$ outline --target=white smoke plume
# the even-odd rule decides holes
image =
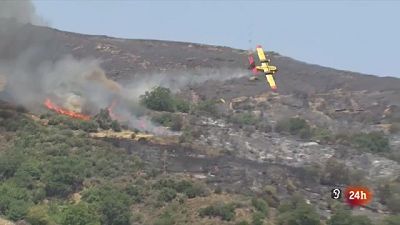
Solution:
[[[137,78],[132,82],[126,85],[126,89],[123,90],[127,92],[123,95],[130,96],[134,96],[134,98],[138,98],[141,95],[150,90],[154,87],[159,86],[165,87],[171,89],[172,92],[177,92],[183,88],[189,85],[194,85],[203,83],[210,80],[223,81],[248,76],[249,72],[246,70],[242,70],[225,68],[223,69],[201,69],[193,71],[188,72],[153,74],[143,75]]]

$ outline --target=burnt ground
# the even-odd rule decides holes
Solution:
[[[331,205],[330,196],[331,185],[321,185],[306,169],[299,167],[295,167],[279,163],[263,162],[256,161],[232,155],[226,155],[213,156],[202,154],[195,150],[177,145],[173,146],[169,146],[153,144],[143,144],[128,140],[120,139],[106,139],[115,146],[124,149],[130,154],[136,155],[144,161],[147,168],[161,172],[176,174],[187,175],[203,180],[212,188],[221,187],[223,191],[248,195],[264,195],[267,187],[273,187],[275,193],[267,193],[269,196],[269,203],[274,207],[278,206],[279,202],[284,201],[294,193],[300,193],[312,204],[316,206],[320,214],[325,218],[329,217],[330,209]],[[381,210],[374,206],[368,207],[368,215],[383,215]]]

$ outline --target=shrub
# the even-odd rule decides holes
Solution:
[[[68,206],[64,209],[61,221],[61,225],[100,225],[100,221],[99,217],[96,213],[91,207],[84,203],[80,203],[76,205],[72,205]]]
[[[175,104],[176,110],[180,112],[187,113],[190,111],[190,106],[189,102],[186,101],[182,99],[178,98],[175,99]]]
[[[56,196],[65,197],[75,191],[81,184],[86,174],[82,173],[84,167],[82,163],[79,159],[57,157],[49,161],[47,165],[46,164],[47,170],[44,176],[44,180],[46,183],[46,190],[47,196]]]
[[[108,109],[101,109],[99,113],[94,116],[93,119],[98,125],[101,129],[107,130],[111,128],[111,125],[113,121],[109,113]]]
[[[352,138],[351,142],[353,146],[359,149],[364,150],[365,150],[376,153],[381,152],[386,152],[390,151],[389,139],[382,133],[380,132],[373,132],[369,133],[361,133],[353,135]]]
[[[236,223],[235,225],[249,225],[249,224],[246,220],[242,220],[242,221]]]
[[[400,215],[391,215],[389,216],[388,216],[383,220],[382,225],[399,225],[400,217]]]
[[[195,184],[189,186],[185,188],[182,192],[189,198],[194,198],[198,196],[204,196],[206,195],[206,191],[205,187],[199,184],[195,183]]]
[[[162,114],[154,116],[153,115],[152,121],[166,127],[170,127],[172,131],[180,131],[183,125],[183,120],[180,115],[176,115],[169,113],[162,113]]]
[[[199,210],[199,215],[202,217],[208,216],[211,217],[219,217],[223,220],[229,221],[233,219],[235,215],[235,208],[234,204],[230,204],[218,203],[217,204],[211,205],[207,207],[203,208]]]
[[[158,200],[164,202],[169,202],[173,200],[177,195],[176,191],[174,189],[165,187],[166,188],[161,189],[161,190],[158,196]]]
[[[253,198],[251,202],[252,202],[253,207],[258,211],[262,213],[264,214],[262,215],[266,215],[268,211],[268,206],[266,202],[262,199],[257,198]]]
[[[117,132],[120,132],[122,130],[120,125],[118,121],[114,120],[111,122],[111,129]]]
[[[298,118],[291,118],[287,119],[279,120],[275,128],[276,132],[281,133],[288,133],[292,135],[296,135],[304,139],[310,138],[311,136],[311,129],[309,125],[304,119]]]
[[[350,180],[350,172],[344,164],[340,162],[333,158],[331,158],[326,162],[323,174],[321,177],[321,184],[327,185],[348,184]]]
[[[400,123],[395,123],[391,124],[391,125],[389,129],[389,131],[391,134],[395,134],[400,132]]]
[[[5,182],[0,185],[0,213],[5,215],[9,218],[13,220],[18,220],[24,217],[27,213],[28,209],[33,203],[32,203],[30,194],[27,189],[18,187],[14,183]]]
[[[150,91],[146,91],[144,95],[140,96],[140,103],[145,106],[149,109],[157,111],[161,111],[174,112],[175,110],[175,102],[171,92],[170,89],[163,87],[159,87],[159,86],[154,88]]]
[[[106,185],[108,186],[95,187],[87,190],[83,192],[82,199],[94,206],[99,214],[101,218],[101,224],[118,225],[129,225],[131,216],[130,207],[132,200],[129,195],[112,186]]]
[[[353,216],[350,211],[342,209],[340,209],[336,211],[327,222],[327,225],[372,225],[372,223],[370,219],[368,217],[364,216]]]
[[[314,208],[306,203],[302,196],[295,194],[290,200],[290,201],[280,205],[278,209],[280,213],[278,216],[278,220],[277,224],[280,225],[320,225],[320,219]]]
[[[318,141],[323,144],[331,143],[334,139],[334,135],[333,134],[329,129],[325,128],[316,128],[312,130],[312,136]]]
[[[265,217],[265,216],[266,215],[261,212],[255,212],[252,216],[252,223],[250,224],[255,225],[263,225],[264,223],[263,221]]]
[[[206,115],[218,117],[219,116],[218,111],[217,109],[215,100],[206,100],[198,103],[195,108],[195,111],[201,114],[202,113],[206,114]]]
[[[175,223],[174,214],[173,216],[170,212],[166,211],[167,212],[162,213],[159,217],[154,223],[154,225],[174,225]]]
[[[26,220],[32,225],[55,225],[55,223],[53,222],[48,214],[48,210],[47,206],[43,205],[36,205],[32,207],[31,207],[28,212],[26,216]]]
[[[247,112],[246,113],[242,113],[234,114],[234,115],[230,117],[229,121],[235,124],[237,124],[241,126],[246,125],[255,125],[258,121],[259,123],[259,119],[254,116],[254,114]]]

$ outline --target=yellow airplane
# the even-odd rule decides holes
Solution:
[[[273,76],[278,70],[276,66],[269,65],[270,59],[267,59],[265,54],[264,51],[260,45],[259,44],[256,48],[257,53],[260,61],[261,66],[256,66],[255,63],[253,56],[251,55],[248,56],[250,67],[249,67],[253,72],[256,75],[259,71],[264,73],[269,84],[273,91],[277,91],[277,87],[274,79]]]

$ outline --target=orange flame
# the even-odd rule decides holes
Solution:
[[[89,120],[90,118],[90,116],[74,112],[60,107],[55,104],[49,99],[47,98],[44,103],[44,104],[47,108],[56,112],[63,115],[66,115],[73,118],[84,120]]]
[[[129,120],[126,116],[122,115],[120,115],[114,111],[114,110],[119,102],[118,100],[114,99],[111,104],[107,109],[109,114],[111,118],[111,119],[116,120],[120,122],[127,121]]]
[[[113,110],[117,103],[116,100],[113,100],[111,104],[107,109],[110,116],[113,120],[117,120],[119,119],[117,115],[113,112]]]

